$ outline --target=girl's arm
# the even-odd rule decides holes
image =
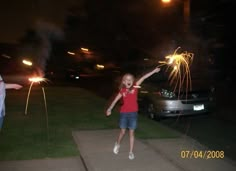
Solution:
[[[8,89],[18,89],[22,88],[22,86],[18,84],[6,83],[5,84],[5,88]]]
[[[144,75],[139,79],[138,80],[136,83],[137,86],[141,85],[143,81],[155,73],[158,73],[160,70],[160,68],[158,67],[156,68],[150,72],[149,72]]]
[[[122,96],[119,92],[118,94],[110,105],[111,106],[107,109],[106,114],[107,116],[111,115],[111,111],[117,102]]]

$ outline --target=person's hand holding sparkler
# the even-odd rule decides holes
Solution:
[[[20,84],[15,84],[14,87],[16,90],[20,89],[24,86],[18,85]]]
[[[7,83],[5,85],[7,90],[8,89],[16,89],[17,90],[22,88],[22,86],[18,84],[11,84]]]

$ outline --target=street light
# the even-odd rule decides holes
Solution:
[[[190,18],[190,0],[177,0],[179,1],[183,1],[183,10],[184,24],[184,28],[183,26],[184,32],[188,32],[189,28]],[[175,0],[161,0],[163,4],[167,4],[165,5],[169,4],[173,1]]]
[[[22,59],[22,63],[29,66],[32,66],[32,62],[28,60],[24,59],[23,61]]]
[[[189,29],[190,17],[190,0],[183,0],[184,2],[184,30],[186,33]]]
[[[172,1],[170,0],[162,0],[163,3],[170,3]]]
[[[74,52],[68,51],[66,52],[70,55],[73,55],[74,57],[75,53]]]
[[[88,52],[89,50],[90,49],[86,48],[81,47],[80,49],[84,52]]]

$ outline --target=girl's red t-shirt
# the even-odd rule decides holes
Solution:
[[[126,88],[122,88],[119,93],[122,95],[123,104],[122,105],[120,109],[121,114],[122,113],[133,112],[137,112],[138,110],[138,106],[137,99],[138,89],[134,87],[130,90]]]

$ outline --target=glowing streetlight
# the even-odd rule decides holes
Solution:
[[[99,71],[100,70],[104,69],[104,65],[98,64],[97,63],[96,67]]]
[[[70,51],[66,52],[71,55],[75,55],[75,53]]]
[[[84,52],[88,52],[90,50],[87,48],[79,48]]]
[[[163,3],[170,3],[172,1],[170,0],[162,0]]]
[[[189,28],[190,18],[190,0],[182,0],[183,2],[183,11],[184,23],[184,27],[183,27],[185,32],[187,32]],[[161,0],[163,4],[167,4],[166,5],[171,3],[173,1],[171,0]]]
[[[190,16],[190,0],[184,0],[184,10],[183,8],[184,12],[183,11],[184,15],[184,28],[185,30],[183,31],[187,32],[189,28]]]

